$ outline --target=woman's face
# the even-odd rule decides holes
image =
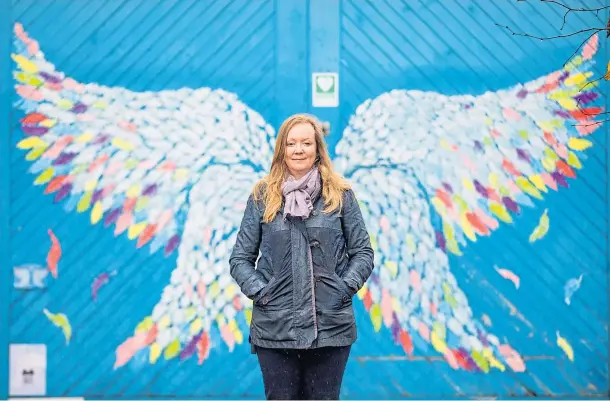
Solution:
[[[317,147],[315,139],[315,131],[312,125],[308,123],[303,123],[295,125],[288,133],[285,147],[285,152],[284,159],[290,174],[297,180],[304,176],[314,165],[317,153]]]

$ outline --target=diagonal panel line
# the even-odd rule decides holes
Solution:
[[[192,18],[198,15],[191,13],[191,6],[184,9],[179,12],[174,8],[168,8],[164,14],[160,13],[155,8],[141,20],[146,20],[150,19],[153,21],[148,22],[148,29],[141,33],[137,39],[130,37],[131,46],[123,52],[128,56],[126,57],[117,59],[115,63],[107,67],[108,70],[115,71],[130,71],[148,55],[150,60],[146,68],[142,68],[142,73],[145,73],[150,65],[158,61],[157,57],[150,57],[150,53],[154,52],[154,54],[166,57],[168,48],[162,52],[158,44],[162,39],[167,41],[170,34],[178,36],[181,32],[176,26],[188,27],[190,21],[183,21],[183,17],[188,16]],[[118,81],[123,79],[122,74],[116,74],[115,78],[108,86],[116,85]],[[174,41],[169,41],[168,45],[171,46]],[[163,31],[158,27],[164,27]],[[144,43],[149,43],[148,47]]]
[[[214,15],[207,18],[213,21],[209,24],[202,24],[202,28],[194,34],[195,37],[209,36],[213,35],[215,31],[222,27],[223,22],[222,18],[227,17],[231,15],[231,7],[235,3],[231,3],[229,7],[219,9]],[[177,71],[168,77],[164,83],[160,83],[161,87],[165,87],[177,76],[183,72],[179,68]],[[143,79],[145,75],[145,72],[152,62],[146,66],[142,69],[142,73],[136,78]],[[185,46],[176,51],[181,52],[186,50],[188,44],[183,45]],[[150,79],[141,87],[145,87],[151,83]],[[218,28],[216,24],[220,25]]]
[[[363,93],[375,93],[369,85],[369,82],[373,82],[375,81],[363,80],[359,78],[351,67],[356,64],[356,70],[367,71],[367,68],[349,51],[349,46],[344,46],[341,50],[344,63],[342,70],[342,73],[346,74],[358,85],[350,85],[344,90],[355,92],[358,99],[365,99],[368,97]],[[352,96],[346,96],[347,102]],[[345,82],[348,82],[347,77]],[[361,88],[361,91],[357,90]]]
[[[230,34],[223,41],[218,44],[218,47],[227,49],[229,44],[236,41],[233,40],[238,33],[245,36],[245,32],[251,33],[251,30],[246,31],[246,27],[251,26],[254,16],[260,16],[264,19],[260,24],[271,23],[270,19],[274,15],[270,12],[263,14],[265,4],[263,3],[254,11],[250,13],[251,17],[249,18],[245,18],[245,21],[241,22],[239,26],[232,29]],[[219,70],[221,66],[226,65],[232,56],[231,52],[227,52],[227,56],[223,59],[217,58],[210,61],[210,68],[214,71]],[[202,62],[207,62],[210,60],[205,60],[195,66],[195,70],[201,69],[203,65]],[[211,77],[215,76],[213,72],[210,76]]]
[[[112,59],[112,54],[115,53],[116,44],[121,43],[124,37],[120,30],[116,29],[111,34],[104,38],[106,45],[104,46],[105,52],[101,55],[97,52],[97,57],[102,60],[105,59]],[[146,20],[152,16],[157,16],[156,22],[170,15],[182,15],[174,11],[171,7],[165,14],[158,13],[160,11],[152,7],[145,15],[141,17],[142,20]],[[99,64],[85,63],[82,60],[79,64],[88,64],[88,68],[83,70],[79,75],[90,77],[95,71],[99,71]],[[123,25],[123,24],[133,11],[130,13],[124,13],[118,21],[112,21],[117,25]],[[117,65],[123,61],[120,58],[113,66],[115,71]],[[139,40],[133,40],[134,46],[142,40],[142,36]],[[87,58],[87,54],[83,52],[83,57]],[[143,2],[138,4],[142,7],[145,3]],[[172,9],[174,13],[169,14]],[[105,73],[106,69],[100,72]],[[97,80],[93,79],[91,80],[95,81]],[[155,27],[154,23],[152,26]]]
[[[411,24],[398,12],[394,8],[387,0],[384,0],[387,8],[391,8],[392,12],[384,13],[379,10],[377,10],[380,15],[385,14],[386,16],[390,14],[395,15],[402,23],[405,27]],[[433,31],[429,24],[422,18],[418,18],[414,12],[412,17],[417,19],[420,23],[432,32]],[[416,47],[410,40],[407,35],[403,34],[397,26],[395,31],[406,41],[412,46]],[[486,84],[486,88],[489,89],[489,87],[486,83],[485,79],[480,75],[478,69],[472,67],[471,69],[481,81]],[[442,34],[435,38],[441,41],[450,49],[452,48],[445,39]],[[426,43],[429,47],[433,48],[432,44],[428,42],[426,35],[420,35],[419,39]],[[467,66],[469,64],[457,53],[454,54]],[[452,87],[456,93],[461,92],[453,84]],[[428,60],[431,65],[435,65],[434,60]],[[431,14],[438,18],[433,12]],[[441,76],[444,74],[436,73]],[[450,30],[447,26],[446,29]],[[392,24],[388,21],[391,26]]]
[[[265,77],[261,75],[261,78],[247,88],[242,92],[241,91],[241,96],[244,100],[249,99],[261,99],[266,96],[272,99],[274,97],[269,95],[273,89],[275,85],[273,78],[262,79]],[[269,68],[269,69],[273,68],[273,59],[272,55],[264,55],[265,60],[261,60],[261,61],[258,65]],[[265,84],[268,80],[270,83]]]
[[[153,49],[158,53],[167,55],[167,49],[161,51],[158,47],[158,43],[155,39],[148,47],[141,46],[135,41],[128,51],[134,59],[132,63],[129,64],[123,69],[128,70],[136,65],[135,64],[139,61],[143,61],[143,57],[134,57],[134,50],[138,51],[143,54],[145,54]],[[167,35],[174,34],[176,39],[182,37],[189,27],[189,24],[184,23],[179,25],[184,29],[173,29],[175,25],[168,25],[167,29],[157,35],[159,37],[167,38]],[[140,68],[141,72],[123,86],[129,87],[140,79],[156,61],[154,57],[150,57],[148,62]],[[210,13],[210,8],[197,14],[192,15],[193,19],[197,20],[204,17],[206,14]],[[142,37],[146,37],[155,29],[155,24],[151,24],[151,28],[147,32],[142,35]],[[226,9],[221,8],[209,19],[214,19],[217,15]],[[122,77],[118,76],[110,85],[116,84],[116,82]],[[179,51],[183,51],[189,43],[185,42],[184,46]],[[207,27],[209,25],[203,24]]]
[[[236,57],[240,57],[236,55],[242,54],[240,61],[248,58],[252,54],[260,50],[254,43],[249,50],[245,51],[245,45],[252,40],[248,35],[244,35],[243,41],[235,46],[235,52],[229,51],[225,60],[219,65],[224,65],[225,68],[215,68],[208,78],[210,80],[217,77],[217,74],[230,75],[236,71],[228,66],[236,66],[244,68],[244,65],[240,65],[238,61],[231,58]],[[264,26],[269,24],[269,19],[272,15],[268,15],[266,19],[264,19],[254,28],[253,32],[264,32]],[[266,37],[273,33],[270,29],[269,33],[265,33]],[[264,43],[263,41],[259,41],[259,44]],[[237,51],[238,49],[242,49],[242,51]],[[268,76],[272,71],[270,69]]]
[[[31,19],[32,24],[36,23],[42,16],[46,14],[50,7],[53,6],[53,2],[46,2],[46,4],[38,2],[33,2],[28,6],[26,6],[23,10],[21,14],[15,16],[13,21],[20,22],[28,16],[28,19]],[[33,9],[39,13],[34,13]],[[68,7],[68,4],[65,5]]]
[[[402,14],[398,12],[388,3],[386,6],[390,8],[393,12],[389,13],[384,13],[376,9],[377,13],[381,16],[390,14],[395,15],[401,21],[404,26],[408,27],[411,24],[406,20]],[[464,62],[479,78],[485,84],[487,89],[489,89],[485,79],[480,74],[478,69],[471,66],[468,63]],[[427,22],[423,19],[418,17],[416,13],[412,13],[412,17],[418,21],[424,26],[432,32],[434,32]],[[435,48],[428,40],[426,34],[420,34],[418,37],[421,41],[427,44],[431,48]],[[408,36],[401,33],[400,29],[396,28],[396,31],[415,48],[418,48],[409,40]],[[443,35],[439,35],[436,39],[440,39],[444,43],[450,48],[451,48],[443,37]],[[434,60],[427,59],[432,67],[436,65]],[[456,93],[460,93],[461,91],[453,85],[451,86]],[[488,68],[489,72],[495,75],[495,71],[491,68]],[[444,77],[444,74],[438,72],[434,75]],[[386,17],[387,22],[392,26],[391,22],[387,20],[390,17]],[[445,26],[445,29],[450,30],[449,26]],[[370,5],[374,8],[376,6]],[[387,3],[387,0],[384,2]]]
[[[88,54],[80,51],[83,46],[87,44],[88,38],[99,33],[111,19],[113,19],[115,15],[121,16],[117,18],[119,23],[122,23],[127,20],[133,10],[131,10],[126,6],[134,4],[126,1],[120,2],[119,6],[111,12],[105,20],[100,22],[96,28],[95,28],[85,36],[83,38],[71,51],[63,53],[65,55],[63,59],[51,60],[57,66],[64,64],[66,59],[75,60],[77,65],[87,65],[82,59],[88,60]],[[79,28],[85,25],[86,21],[76,26]],[[106,52],[105,56],[107,56]]]
[[[364,35],[368,40],[370,46],[375,47],[377,51],[385,57],[385,60],[395,68],[395,71],[390,71],[393,73],[397,72],[401,70],[400,66],[394,62],[394,58],[385,50],[375,45],[375,40],[366,32],[360,29],[360,34]],[[428,75],[425,70],[411,62],[408,57],[405,57],[405,61],[413,67],[415,71],[419,72],[423,77],[425,77],[429,84],[434,85],[435,80]],[[391,41],[384,32],[375,26],[371,19],[367,15],[363,15],[362,18],[367,20],[376,33],[383,37],[386,42],[391,43]],[[345,18],[351,22],[355,26],[359,26],[354,20],[353,22],[347,14]],[[443,81],[451,86],[449,82],[444,79],[443,76]]]
[[[71,38],[79,35],[73,32],[82,32],[90,23],[94,22],[98,12],[110,7],[105,6],[103,2],[98,2],[90,5],[83,3],[80,7],[76,7],[68,1],[65,2],[66,7],[64,12],[62,14],[66,20],[74,21],[74,25],[70,25],[72,33]],[[66,26],[62,24],[57,24],[52,18],[45,25],[45,31],[49,32],[49,36],[54,37],[58,36],[61,37],[62,32],[66,31]],[[88,35],[82,35],[84,39],[88,37]],[[79,46],[87,41],[83,40]],[[52,4],[55,2],[51,1],[47,4]],[[35,23],[31,23],[31,26],[35,26]],[[42,37],[38,39],[44,40]]]
[[[349,33],[349,30],[347,30],[342,34],[349,39],[355,44],[353,53],[346,49],[343,50],[349,54],[361,65],[366,63],[368,68],[363,69],[363,71],[367,72],[372,79],[376,76],[381,76],[386,75],[383,70],[383,66],[381,66],[376,58],[372,58],[367,64],[365,60],[361,62],[358,57],[355,53],[360,52],[364,53],[364,50],[358,40]],[[377,74],[374,72],[372,72],[373,66],[377,67],[382,72]],[[359,82],[366,82],[368,81],[360,79]],[[353,25],[351,21],[347,21],[350,22],[346,25]],[[370,81],[375,82],[375,80],[373,79]]]
[[[496,55],[496,53],[485,44],[484,41],[480,40],[480,35],[473,34],[472,36],[486,52],[495,61],[495,65],[500,66],[512,77],[515,82],[520,82],[517,76],[512,69],[507,68],[505,64],[501,62]],[[463,7],[463,5],[459,1],[455,1],[456,8],[458,8],[464,13],[461,15],[468,19],[468,26],[465,21],[466,20],[454,15],[454,20],[463,28],[464,32],[472,32],[472,28],[468,27],[478,27],[478,25],[470,15]],[[496,43],[502,46],[503,50],[506,51],[502,43],[496,41]],[[478,57],[479,61],[487,60],[487,58],[479,58]]]

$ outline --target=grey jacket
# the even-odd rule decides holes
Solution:
[[[369,237],[358,203],[352,190],[344,191],[342,211],[326,214],[322,212],[324,205],[321,197],[315,200],[312,215],[306,219],[288,217],[284,219],[282,210],[271,223],[262,223],[264,207],[261,201],[256,201],[250,195],[230,261],[230,272],[244,294],[254,301],[250,331],[250,343],[255,346],[270,348],[287,348],[298,349],[350,345],[355,342],[357,335],[352,300],[353,295],[361,288],[372,272],[374,256]],[[310,256],[313,270],[307,261]]]

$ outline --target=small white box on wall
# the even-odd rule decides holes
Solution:
[[[44,396],[46,393],[47,356],[46,344],[10,344],[9,353],[9,394],[12,396]]]
[[[338,73],[330,72],[318,72],[312,74],[312,107],[339,107],[339,77]]]

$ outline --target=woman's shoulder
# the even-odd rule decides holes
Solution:
[[[254,184],[249,194],[249,200],[253,202],[259,209],[263,206],[267,188],[267,177],[263,177]]]
[[[351,206],[353,202],[357,202],[356,197],[354,190],[350,187],[343,189],[342,195],[343,207],[347,207]]]
[[[339,190],[341,191],[343,199],[348,199],[354,196],[354,191],[350,182],[344,177],[339,175],[337,181],[338,181],[337,185]]]
[[[265,176],[257,181],[253,186],[251,192],[251,194],[255,199],[264,197],[265,194],[268,186],[268,181],[267,183],[268,176]]]

